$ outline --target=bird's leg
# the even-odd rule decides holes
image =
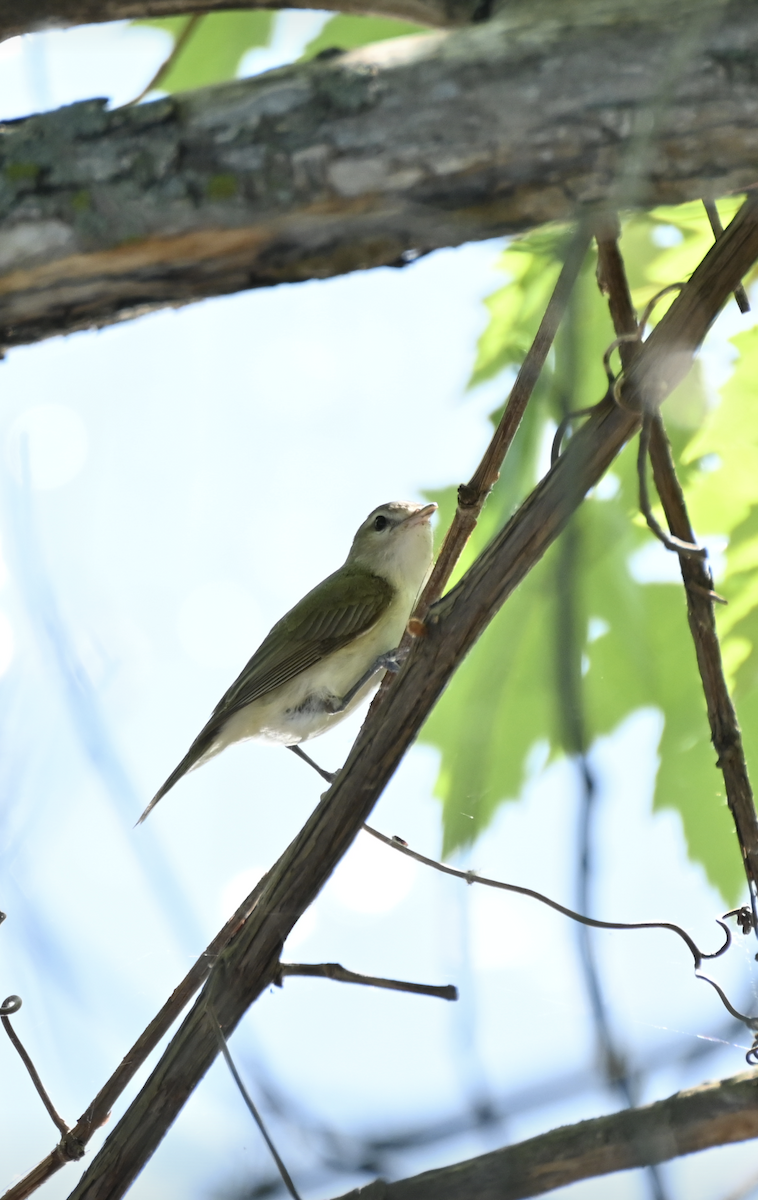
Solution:
[[[329,772],[322,768],[296,744],[290,744],[287,748],[312,767],[325,780],[329,783],[333,783],[336,777],[336,773]]]
[[[394,674],[398,672],[406,655],[407,651],[401,657],[397,649],[379,656],[371,666],[349,690],[341,698],[333,697],[328,699],[328,708],[331,713],[338,713],[344,711],[354,698],[373,677],[378,671],[387,670]],[[312,767],[323,778],[330,784],[334,782],[337,774],[324,770],[296,744],[290,744],[287,748]]]
[[[399,671],[403,661],[407,654],[406,649],[400,657],[399,648],[379,656],[371,666],[357,682],[345,693],[341,699],[336,698],[330,707],[332,712],[341,712],[349,705],[354,698],[373,677],[379,670],[386,670],[393,674]]]

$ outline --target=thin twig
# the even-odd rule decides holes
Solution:
[[[569,428],[577,418],[590,415],[598,405],[592,405],[583,408],[572,410],[566,413],[557,427],[551,446],[551,466],[554,465],[560,455],[564,438]]]
[[[704,199],[703,204],[715,239],[718,239],[723,234],[724,230],[715,201],[711,199]],[[741,283],[735,290],[733,294],[741,313],[745,314],[751,311],[748,297],[744,287]]]
[[[459,484],[457,509],[444,539],[430,576],[419,598],[400,646],[401,650],[409,648],[413,640],[425,632],[424,620],[431,606],[440,598],[473,531],[488,497],[499,476],[506,455],[514,439],[559,327],[591,240],[591,231],[586,222],[579,222],[569,243],[564,262],[534,339],[522,363],[510,392],[496,430],[468,484]],[[370,715],[377,711],[394,677],[387,673],[370,708]]]
[[[680,567],[687,597],[688,618],[705,696],[712,741],[718,755],[717,764],[723,774],[727,799],[734,820],[748,882],[755,928],[758,933],[758,820],[738,721],[725,678],[712,601],[708,593],[714,584],[707,563],[680,555]],[[650,450],[654,478],[669,527],[676,536],[686,539],[694,538],[682,489],[676,474],[672,453],[661,418],[658,414],[652,422]]]
[[[117,1069],[100,1091],[72,1130],[72,1134],[84,1144],[107,1119],[111,1108],[142,1064],[165,1034],[191,998],[206,979],[222,951],[232,937],[243,925],[253,910],[266,882],[265,874],[192,966],[190,970],[128,1052]]]
[[[86,1145],[96,1131],[108,1118],[113,1105],[139,1069],[204,982],[224,947],[250,914],[265,883],[264,876],[195,962],[190,970],[128,1052],[66,1137],[57,1147],[30,1172],[3,1194],[2,1200],[24,1200],[69,1161],[77,1161],[84,1155]]]
[[[715,918],[725,934],[724,943],[715,952],[708,954],[702,952],[692,938],[683,928],[672,922],[608,922],[583,915],[532,889],[481,876],[472,871],[462,871],[411,849],[403,839],[384,835],[364,822],[363,829],[386,845],[411,858],[440,872],[464,880],[468,885],[477,884],[526,896],[548,906],[582,925],[595,928],[621,931],[644,929],[665,929],[675,933],[685,942],[693,956],[695,977],[711,985],[716,991],[729,1013],[754,1033],[754,1042],[746,1057],[751,1066],[758,1065],[758,1017],[740,1013],[731,1003],[719,984],[701,970],[703,960],[720,958],[732,944],[731,933],[723,918]],[[737,912],[730,912],[725,916],[735,916]]]
[[[190,15],[184,27],[178,36],[170,53],[149,81],[136,97],[126,103],[123,107],[130,107],[136,105],[154,89],[158,87],[176,63],[190,38],[206,14],[201,12]]]
[[[731,933],[723,920],[716,919],[725,933],[725,941],[717,951],[709,954],[703,953],[689,934],[679,926],[670,922],[636,922],[632,923],[608,922],[582,915],[535,890],[482,876],[472,871],[462,871],[412,850],[402,839],[386,836],[364,822],[363,829],[380,841],[407,856],[442,873],[464,880],[468,885],[477,884],[526,896],[546,905],[575,921],[594,928],[615,930],[654,929],[667,929],[675,933],[685,942],[693,956],[696,969],[704,959],[716,959],[724,954],[731,944]]]
[[[300,1200],[299,1194],[275,1146],[255,1105],[244,1085],[234,1063],[225,1037],[213,1008],[209,1006],[207,1011],[216,1035],[221,1052],[244,1101],[255,1121],[275,1162],[284,1183],[293,1200]]]
[[[686,542],[666,532],[654,516],[650,502],[647,481],[647,465],[651,435],[651,424],[654,415],[647,411],[643,418],[642,427],[640,431],[637,464],[640,509],[646,520],[647,525],[667,550],[686,556],[703,560],[707,558],[707,549],[694,543]]]
[[[280,963],[278,973],[274,980],[275,984],[281,987],[284,976],[324,977],[337,981],[435,997],[454,1002],[459,998],[457,988],[452,985],[429,985],[369,976],[350,971],[337,963],[308,964]]]
[[[591,233],[583,222],[576,229],[568,246],[564,263],[532,344],[523,361],[513,385],[497,428],[480,462],[468,484],[461,484],[458,490],[458,506],[452,523],[448,530],[434,568],[416,608],[416,617],[422,620],[430,607],[441,595],[470,536],[492,488],[497,481],[505,458],[519,427],[528,403],[554,340],[591,240]]]
[[[18,1053],[27,1070],[34,1085],[49,1115],[61,1134],[65,1136],[70,1132],[68,1125],[58,1113],[53,1104],[28,1053],[18,1037],[9,1018],[10,1014],[18,1011],[21,1007],[22,1002],[18,996],[13,995],[6,998],[0,1007],[0,1020],[11,1042]]]
[[[734,820],[750,892],[754,926],[758,929],[758,822],[738,722],[724,676],[712,602],[713,580],[706,562],[681,554],[680,566],[687,596],[688,617],[705,695],[712,740],[718,755],[718,765],[723,772],[728,803]],[[637,323],[623,262],[618,247],[618,224],[610,223],[596,232],[598,248],[598,281],[602,291],[608,295],[610,312],[619,338],[636,333]],[[658,415],[651,424],[650,449],[654,480],[671,533],[685,543],[694,544],[695,538],[663,425]],[[621,341],[619,348],[624,372],[632,371],[642,348],[633,341]]]

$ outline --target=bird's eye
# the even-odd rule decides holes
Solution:
[[[375,530],[380,531],[384,530],[388,524],[388,519],[382,515],[378,515],[375,519],[373,524]]]

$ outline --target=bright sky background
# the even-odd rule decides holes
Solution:
[[[60,1111],[72,1124],[228,914],[299,829],[323,789],[314,773],[285,752],[251,744],[234,748],[182,782],[139,830],[132,824],[271,624],[344,558],[355,530],[372,506],[468,479],[490,435],[487,415],[503,398],[508,381],[466,391],[487,295],[500,285],[497,241],[437,253],[401,271],[385,270],[224,298],[11,352],[1,368],[0,777],[0,906],[9,916],[0,933],[0,986],[25,1000],[16,1025]],[[540,1085],[553,1100],[535,1109],[523,1098],[507,1123],[392,1157],[387,1170],[401,1177],[618,1106],[600,1083],[580,1083],[592,1061],[592,1032],[570,923],[532,903],[445,880],[362,836],[286,944],[285,960],[338,961],[357,971],[460,986],[460,1004],[292,978],[256,1003],[231,1041],[234,1055],[306,1200],[339,1195],[371,1176],[317,1171],[313,1147],[326,1130],[350,1139],[407,1130]],[[612,919],[681,920],[705,946],[716,946],[721,900],[687,859],[678,816],[650,811],[659,717],[640,712],[593,752],[601,787],[595,911]],[[688,953],[664,933],[599,935],[595,942],[620,1041],[649,1067],[643,1100],[744,1068],[745,1033],[684,1068],[679,1060],[728,1028],[715,994],[693,978]],[[119,24],[14,39],[0,46],[0,115],[6,118],[100,94],[124,103],[150,78],[166,51],[164,34]],[[272,1173],[268,1156],[223,1064],[216,1064],[131,1192],[136,1200],[209,1200]],[[507,806],[465,862],[478,870],[573,901],[577,796],[570,767],[543,767],[538,751],[522,803]],[[57,1139],[15,1053],[4,1040],[0,1044],[0,1187],[28,1171]],[[433,750],[413,748],[375,811],[374,825],[435,856],[441,845]],[[750,1143],[665,1165],[671,1199],[718,1200],[758,1169]],[[327,15],[282,12],[269,50],[249,55],[244,68],[253,73],[297,57]],[[555,1196],[631,1200],[649,1195],[644,1176],[634,1173],[574,1186]],[[747,986],[752,940],[715,969],[742,1008],[758,1007]],[[357,716],[308,748],[330,769],[342,762],[361,722]],[[79,1169],[69,1165],[39,1195],[67,1196]],[[708,364],[720,372],[729,315]],[[271,1094],[283,1096],[285,1116],[272,1113]]]

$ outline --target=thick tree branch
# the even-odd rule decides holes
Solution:
[[[310,7],[301,0],[256,0],[149,0],[0,0],[0,40],[31,31],[118,20],[161,17],[228,10],[264,8],[268,9]],[[331,11],[395,18],[442,28],[482,22],[502,13],[514,20],[532,22],[537,5],[534,0],[332,0],[321,7]],[[638,15],[646,9],[655,12],[655,0],[601,0],[594,17],[605,23],[613,23],[619,16]],[[581,21],[588,12],[588,0],[560,0],[561,20]],[[543,0],[541,7],[546,17],[555,9],[555,0]],[[698,11],[708,11],[708,0],[698,5]]]
[[[260,77],[109,113],[97,100],[3,126],[0,136],[0,345],[15,345],[207,296],[402,262],[430,250],[573,218],[579,208],[628,202],[643,206],[711,196],[747,186],[758,178],[758,0],[715,6],[708,0],[688,0],[655,9],[642,2],[637,16],[618,6],[546,2],[473,28],[385,42],[328,60],[295,65]]]
[[[340,1200],[469,1200],[515,1200],[540,1195],[579,1180],[653,1164],[718,1145],[728,1144],[758,1137],[758,1079],[753,1071],[682,1092],[656,1103],[567,1126],[455,1165],[393,1183],[379,1181],[341,1196]]]
[[[300,0],[210,0],[0,0],[0,40],[27,32],[91,23],[98,23],[123,19],[160,18],[186,14],[243,9],[312,8],[314,3]],[[477,8],[483,10],[479,0],[356,0],[332,0],[323,7],[336,12],[377,15],[438,27],[465,25],[476,19]]]
[[[640,422],[634,413],[603,401],[548,474],[457,585],[430,610],[426,637],[416,640],[394,686],[387,693],[377,715],[366,722],[341,773],[295,839],[269,873],[252,914],[221,953],[202,992],[142,1090],[120,1121],[71,1195],[78,1200],[109,1200],[124,1195],[215,1058],[219,1045],[207,1009],[211,1006],[225,1034],[233,1030],[250,1004],[275,977],[282,943],[345,853],[456,668],[503,602],[540,558]],[[629,400],[638,392],[663,400],[687,370],[695,350],[725,300],[758,256],[758,200],[750,199],[708,255],[645,344],[631,367]]]

